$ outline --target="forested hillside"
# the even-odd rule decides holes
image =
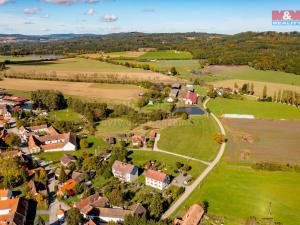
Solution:
[[[125,33],[105,35],[94,35],[55,41],[41,42],[36,41],[28,42],[21,42],[9,44],[0,44],[0,54],[11,55],[44,54],[90,53],[102,51],[107,52],[136,50],[143,47],[150,47],[162,50],[173,49],[190,51],[196,59],[202,59],[203,63],[212,64],[224,64],[249,65],[255,68],[265,70],[280,70],[292,73],[300,74],[300,32],[285,33],[269,32],[258,33],[252,32],[246,32],[234,35],[226,35],[199,33],[167,33],[155,34],[133,33]]]

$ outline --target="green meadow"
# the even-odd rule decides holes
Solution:
[[[215,113],[217,116],[221,116],[224,114],[249,114],[253,115],[257,118],[262,119],[283,119],[300,120],[300,108],[295,107],[283,104],[270,102],[259,102],[255,100],[238,100],[222,98],[217,98],[211,100],[208,105],[211,111]]]
[[[70,109],[63,109],[65,110],[60,110],[51,112],[48,114],[49,118],[54,120],[69,121],[76,121],[80,120],[80,114],[77,113]]]
[[[160,149],[181,154],[208,161],[212,160],[215,156],[218,150],[218,145],[213,139],[215,134],[218,133],[218,129],[214,121],[206,115],[202,116],[195,116],[188,120],[183,120],[179,121],[176,125],[162,130],[161,133],[161,137],[158,143],[158,146]]]
[[[161,51],[147,52],[144,54],[138,57],[137,59],[141,60],[162,59],[192,59],[193,57],[191,53],[189,52],[179,52],[173,50],[171,51]]]
[[[132,163],[137,166],[141,168],[144,168],[145,163],[151,161],[155,161],[161,163],[163,166],[163,171],[168,174],[173,176],[177,176],[179,174],[174,172],[175,169],[177,169],[176,164],[176,162],[181,162],[179,163],[187,164],[191,166],[191,170],[187,172],[194,178],[198,177],[201,173],[207,167],[203,164],[195,161],[189,160],[179,157],[168,154],[158,152],[150,151],[133,151],[133,153],[129,155],[129,157]]]
[[[224,217],[224,224],[235,224],[244,225],[247,218],[254,216],[260,219],[269,217],[269,211],[276,222],[281,222],[285,225],[291,225],[300,224],[300,216],[299,212],[300,208],[300,173],[292,172],[276,172],[256,171],[247,166],[238,165],[232,164],[222,163],[213,170],[213,171],[195,191],[191,195],[177,211],[173,216],[182,216],[188,207],[195,203],[200,203],[205,200],[209,202],[208,215],[215,215]]]
[[[108,119],[101,121],[97,127],[96,128],[96,136],[105,137],[111,135],[115,135],[117,134],[129,132],[132,129],[133,125],[129,120],[120,118],[114,118],[112,119]]]
[[[232,67],[232,69],[229,69],[222,71],[217,72],[212,74],[211,76],[207,76],[203,77],[206,82],[211,82],[221,80],[235,79],[239,79],[253,81],[269,82],[274,83],[278,83],[294,85],[300,85],[300,75],[297,75],[284,72],[276,71],[267,71],[257,70],[253,68],[245,66],[244,67],[240,67],[238,68]]]

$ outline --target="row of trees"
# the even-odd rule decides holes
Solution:
[[[300,106],[300,93],[294,92],[296,91],[286,90],[279,90],[277,94],[277,92],[274,92],[273,101],[276,102],[288,104],[298,106],[296,107]]]

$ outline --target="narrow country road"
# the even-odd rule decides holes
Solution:
[[[216,157],[209,165],[199,176],[193,183],[193,184],[187,187],[185,191],[175,203],[162,215],[162,219],[165,219],[172,215],[184,202],[189,196],[200,184],[205,178],[213,169],[218,163],[221,159],[225,150],[226,144],[225,142],[221,144],[219,151]],[[219,127],[221,133],[225,136],[226,134],[225,130],[222,124],[218,118],[212,113],[210,113],[210,114],[214,120],[215,120]],[[209,98],[205,100],[204,104],[203,104],[205,109],[207,109],[207,103],[209,102],[210,98]]]
[[[188,156],[186,156],[184,155],[171,152],[159,149],[158,146],[158,142],[160,138],[160,134],[157,134],[157,138],[156,136],[154,145],[153,150],[154,151],[155,151],[168,154],[183,158],[190,160],[196,161],[202,163],[206,165],[210,165],[210,162],[208,162],[198,159]]]

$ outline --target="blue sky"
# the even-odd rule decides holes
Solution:
[[[137,31],[142,32],[189,32],[189,31],[232,34],[245,31],[264,31],[268,30],[283,31],[300,31],[300,26],[282,27],[272,26],[271,19],[271,14],[272,10],[300,10],[300,0],[253,0],[249,1],[243,0],[211,0],[207,1],[199,0],[0,0],[0,33],[42,34],[61,33],[91,33],[100,34]]]

